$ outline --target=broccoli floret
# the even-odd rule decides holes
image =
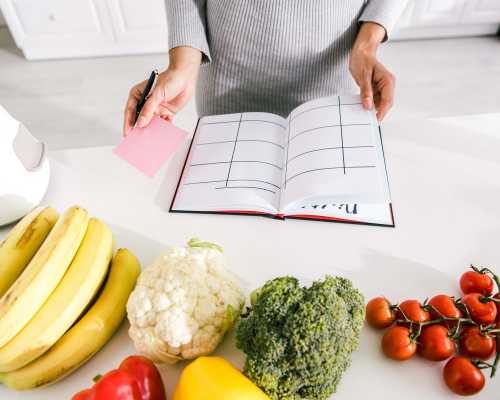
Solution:
[[[290,277],[277,278],[268,282],[252,295],[252,307],[247,309],[237,325],[236,334],[237,346],[247,354],[244,370],[245,374],[274,400],[325,400],[335,391],[343,373],[350,366],[351,354],[358,346],[360,332],[364,322],[364,299],[360,292],[354,288],[348,279],[328,276],[323,281],[314,282],[310,288],[302,288],[297,279]]]

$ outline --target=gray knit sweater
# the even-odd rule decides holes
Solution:
[[[296,106],[308,100],[338,93],[344,94],[358,91],[348,70],[348,57],[357,33],[359,21],[371,21],[383,25],[388,36],[406,4],[405,0],[197,0],[166,0],[169,35],[169,47],[190,46],[201,50],[204,55],[196,94],[198,113],[202,115],[252,111],[262,111],[271,112],[285,116]]]

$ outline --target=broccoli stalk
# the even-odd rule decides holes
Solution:
[[[308,288],[300,287],[298,280],[292,277],[281,277],[268,282],[252,295],[252,307],[247,309],[237,325],[236,334],[237,346],[247,354],[244,370],[245,374],[274,400],[326,399],[335,391],[344,371],[349,367],[352,353],[358,346],[360,333],[364,319],[364,299],[360,292],[354,288],[349,280],[343,278],[327,276],[324,280],[315,282]]]

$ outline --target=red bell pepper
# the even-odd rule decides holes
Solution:
[[[161,377],[153,362],[146,358],[141,356],[131,356],[123,360],[118,369],[112,370],[99,379],[93,387],[82,391],[73,396],[72,400],[166,400],[166,396]]]

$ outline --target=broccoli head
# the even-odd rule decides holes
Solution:
[[[362,294],[354,288],[349,280],[344,278],[327,276],[324,280],[315,282],[309,288],[301,287],[297,279],[290,277],[281,277],[270,281],[252,294],[252,305],[242,316],[237,326],[236,333],[237,346],[247,354],[244,370],[245,374],[274,400],[326,399],[334,393],[344,371],[349,367],[352,353],[358,346],[360,332],[364,322],[364,300]]]

